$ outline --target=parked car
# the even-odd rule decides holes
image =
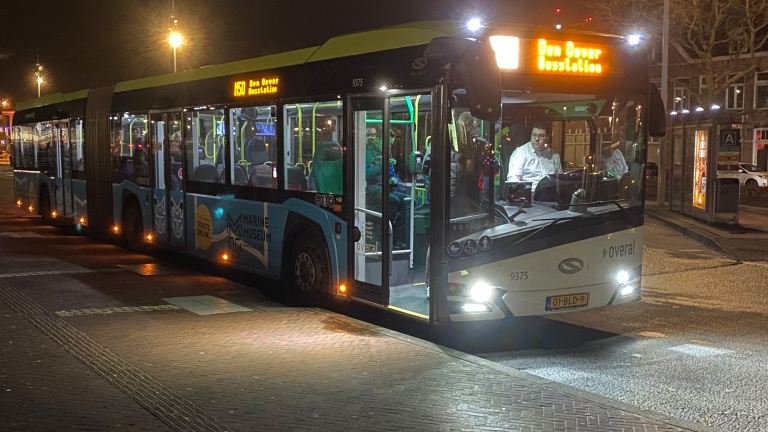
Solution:
[[[742,162],[718,162],[718,178],[739,178],[740,185],[746,187],[749,192],[757,192],[758,188],[768,187],[768,172],[755,165]]]

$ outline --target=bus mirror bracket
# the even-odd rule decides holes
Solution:
[[[496,60],[495,54],[490,45],[483,42],[460,38],[446,37],[439,37],[433,39],[425,50],[424,57],[430,60],[438,60],[443,68],[453,69],[458,73],[469,100],[471,114],[476,118],[492,122],[496,122],[501,116],[501,85],[500,74]]]

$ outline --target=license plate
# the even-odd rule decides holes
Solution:
[[[545,311],[568,309],[573,308],[586,307],[588,304],[589,293],[580,293],[578,294],[556,296],[551,296],[546,298],[546,304]]]

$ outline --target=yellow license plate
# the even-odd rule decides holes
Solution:
[[[588,305],[589,293],[580,293],[578,294],[556,296],[551,296],[546,298],[546,304],[545,311],[584,307]]]

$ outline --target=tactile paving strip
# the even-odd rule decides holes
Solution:
[[[216,297],[205,295],[200,296],[178,297],[165,298],[161,299],[166,302],[199,315],[208,315],[235,312],[242,312],[253,311],[251,309],[241,306]]]
[[[100,345],[53,313],[47,310],[3,280],[0,280],[0,299],[21,315],[52,340],[58,343],[68,352],[133,399],[147,410],[172,428],[179,431],[225,431],[231,429],[225,424],[185,398],[166,387],[161,383]]]

